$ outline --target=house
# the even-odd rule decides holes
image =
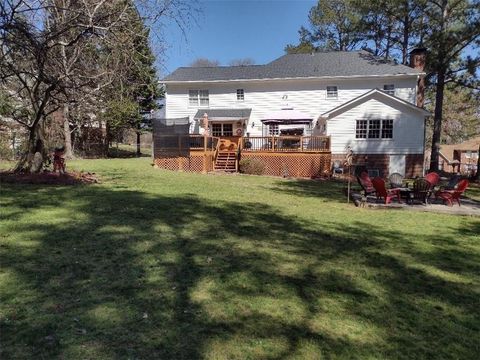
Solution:
[[[480,135],[471,139],[465,141],[459,144],[441,145],[439,157],[439,169],[449,172],[459,173],[467,175],[473,174],[477,170],[478,154],[480,143]]]
[[[423,107],[425,48],[411,51],[411,67],[378,58],[365,51],[341,52],[319,52],[311,54],[287,54],[265,65],[202,67],[181,67],[163,79],[166,91],[164,120],[156,135],[154,155],[156,164],[161,167],[198,171],[207,171],[220,168],[237,170],[239,158],[255,157],[266,164],[266,173],[271,175],[314,176],[330,170],[333,161],[343,162],[349,148],[354,152],[353,163],[356,168],[368,167],[383,176],[396,172],[409,176],[421,175],[423,170],[425,117],[429,114]],[[178,127],[191,140],[167,141],[178,130],[168,130],[167,122]],[[201,148],[198,141],[203,141],[202,166],[194,150]]]

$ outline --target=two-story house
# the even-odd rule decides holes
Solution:
[[[266,162],[269,174],[277,175],[296,162],[308,162],[309,172],[292,169],[289,174],[301,176],[315,175],[325,170],[325,157],[320,163],[313,159],[314,154],[329,154],[327,168],[331,167],[331,160],[342,162],[348,149],[354,152],[354,165],[377,169],[380,175],[385,176],[395,171],[408,176],[420,175],[423,170],[424,148],[424,120],[429,114],[423,107],[423,67],[425,59],[424,48],[411,52],[411,67],[377,58],[365,51],[343,52],[319,52],[311,54],[293,54],[285,55],[265,65],[202,67],[180,67],[162,80],[166,87],[165,110],[165,119],[183,118],[190,134],[197,134],[230,141],[235,144],[236,158],[255,154]],[[277,166],[270,169],[268,164],[275,153]],[[308,154],[312,159],[301,158],[298,154]],[[320,137],[329,137],[326,143]]]

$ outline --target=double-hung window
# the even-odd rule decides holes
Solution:
[[[244,101],[244,89],[237,89],[236,92],[237,97],[237,101]]]
[[[270,124],[269,126],[268,124],[268,129],[270,137],[271,136],[278,136],[279,134],[279,125],[277,124]]]
[[[394,84],[385,84],[383,87],[384,92],[385,92],[390,95],[395,95],[395,88]]]
[[[214,123],[211,128],[212,130],[212,136],[233,136],[233,126],[232,124],[222,123]]]
[[[327,86],[326,89],[326,95],[327,99],[337,99],[338,97],[338,87],[336,86]]]
[[[189,90],[189,105],[192,106],[204,106],[208,107],[209,105],[209,91],[207,90]]]
[[[357,139],[393,139],[393,119],[375,119],[363,120],[356,120],[356,130],[355,134]]]

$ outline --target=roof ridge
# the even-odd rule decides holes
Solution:
[[[182,66],[177,68],[176,70],[179,69],[199,69],[218,68],[229,68],[244,67],[242,68],[249,67],[258,67],[265,66],[268,64],[252,64],[248,65],[225,65],[205,66]]]

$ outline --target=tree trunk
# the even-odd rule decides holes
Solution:
[[[139,130],[137,130],[136,133],[136,157],[140,157],[141,155],[141,134]]]
[[[440,149],[441,137],[442,115],[443,111],[444,89],[445,83],[445,70],[441,69],[437,74],[436,93],[436,97],[434,115],[433,131],[432,142],[431,157],[430,162],[430,171],[438,171],[439,153]]]
[[[14,172],[39,172],[42,168],[48,157],[47,151],[45,147],[45,143],[44,138],[41,127],[38,123],[34,128],[29,128],[29,136],[27,144],[27,150],[21,157],[14,168]],[[41,160],[41,164],[34,169],[34,161],[36,152],[40,154]]]
[[[479,144],[478,154],[477,165],[477,169],[476,174],[474,178],[477,182],[480,181],[480,146]]]
[[[69,116],[69,106],[66,102],[63,106],[64,129],[65,150],[64,154],[65,158],[69,159],[73,158],[72,139],[70,127]]]
[[[109,150],[111,139],[111,134],[110,127],[108,121],[106,121],[105,127],[105,131],[104,148],[103,150],[105,158],[106,157],[108,157]]]

